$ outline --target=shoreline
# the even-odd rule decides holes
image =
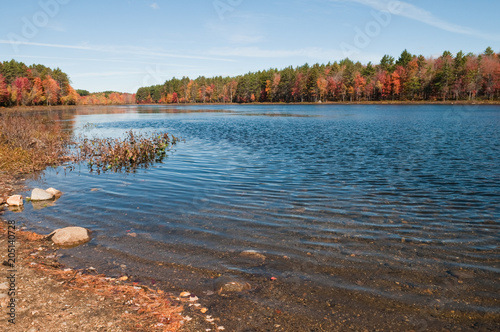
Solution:
[[[127,106],[169,106],[173,107],[190,106],[219,106],[223,105],[234,106],[252,106],[269,105],[273,106],[302,105],[334,105],[342,106],[357,105],[404,105],[402,106],[417,105],[421,106],[430,105],[448,105],[467,106],[500,105],[500,100],[462,100],[454,101],[450,100],[444,101],[400,101],[396,100],[392,101],[349,101],[303,102],[292,102],[288,103],[282,102],[270,102],[238,103],[188,103],[166,104],[160,103],[138,104],[125,104],[103,105],[57,105],[49,106],[45,105],[29,106],[0,107],[0,116],[2,111],[13,111],[58,110],[68,110],[76,108],[95,108]]]
[[[7,296],[0,296],[0,310],[5,313],[10,312],[9,316],[5,315],[2,325],[7,326],[11,324],[25,331],[59,331],[61,327],[88,330],[113,327],[113,331],[127,331],[145,328],[149,331],[178,331],[182,325],[182,303],[170,294],[128,281],[124,278],[110,278],[102,274],[98,274],[94,269],[76,270],[66,267],[58,261],[59,249],[42,235],[24,230],[18,226],[14,220],[7,221],[0,217],[0,245],[4,248],[15,248],[12,255],[7,256],[7,250],[1,250],[0,257],[4,262],[1,271],[10,275],[10,288]],[[7,257],[15,258],[13,265],[6,267]],[[141,309],[141,307],[154,309],[149,310]],[[12,226],[17,227],[13,233]]]

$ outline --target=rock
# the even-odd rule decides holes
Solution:
[[[49,207],[54,206],[55,204],[53,200],[46,200],[44,201],[32,201],[31,204],[34,210],[40,210]]]
[[[8,196],[7,203],[10,206],[22,206],[23,204],[23,196],[19,195],[14,195],[9,197]]]
[[[3,198],[0,197],[0,204],[1,206],[4,202]]]
[[[237,293],[249,290],[251,289],[251,285],[247,282],[243,281],[236,277],[220,277],[215,280],[215,290],[219,295],[229,293]]]
[[[264,260],[267,258],[262,254],[254,250],[246,250],[242,252],[241,251],[240,256],[247,257]]]
[[[56,189],[51,187],[51,188],[46,189],[45,191],[53,195],[53,197],[58,198],[62,195],[62,192]]]
[[[58,229],[53,232],[46,237],[53,241],[57,245],[66,247],[77,246],[84,243],[88,242],[90,239],[89,231],[87,229],[80,227],[65,227],[67,228]]]
[[[44,190],[39,188],[36,188],[32,190],[31,196],[31,200],[34,201],[39,201],[50,200],[54,198],[54,195]]]

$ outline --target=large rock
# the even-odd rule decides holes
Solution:
[[[32,190],[31,196],[31,200],[34,201],[39,201],[50,200],[54,198],[54,195],[44,190],[39,188],[36,188]]]
[[[45,191],[53,195],[53,197],[58,198],[62,195],[62,192],[56,189],[51,187],[51,188],[46,189]]]
[[[9,197],[8,196],[7,203],[10,206],[22,206],[23,204],[23,196],[21,195],[14,195]]]
[[[90,239],[89,231],[87,229],[80,227],[65,227],[67,228],[58,229],[53,232],[46,237],[51,240],[56,244],[60,246],[67,247],[77,246],[85,243],[89,241]]]

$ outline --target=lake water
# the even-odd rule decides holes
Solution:
[[[22,214],[12,215],[33,229],[47,233],[56,227],[79,225],[93,230],[93,240],[85,246],[63,251],[62,261],[76,267],[93,267],[112,275],[128,274],[133,279],[170,290],[192,290],[200,297],[230,330],[277,330],[316,331],[367,327],[389,329],[492,328],[500,321],[500,106],[483,106],[286,105],[282,106],[137,106],[76,109],[67,119],[75,133],[91,136],[120,136],[129,129],[146,132],[165,131],[183,139],[162,163],[133,174],[90,174],[84,164],[73,170],[58,168],[45,171],[41,179],[30,182],[29,186],[56,187],[65,193],[52,207],[38,209],[28,204]],[[212,295],[214,280],[220,276],[237,277],[250,283],[252,290],[240,294]],[[240,254],[246,250],[256,250],[266,258]]]

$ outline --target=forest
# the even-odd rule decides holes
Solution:
[[[465,53],[461,51],[454,55],[447,50],[437,58],[413,55],[405,49],[397,60],[389,55],[384,55],[378,64],[369,63],[365,65],[347,58],[338,62],[323,64],[305,65],[294,68],[290,66],[281,70],[275,69],[253,72],[234,77],[217,77],[207,78],[202,76],[193,80],[186,76],[181,79],[173,78],[160,85],[139,88],[136,94],[136,103],[202,103],[301,102],[424,101],[479,100],[498,100],[500,96],[500,56],[489,47],[481,54]]]
[[[84,90],[76,90],[71,86],[69,76],[58,68],[52,69],[40,64],[35,64],[28,66],[21,62],[13,60],[9,61],[0,62],[0,106],[28,106],[45,105],[49,106],[54,105],[97,105],[120,104],[128,104],[135,103],[135,95],[110,91],[92,94]]]
[[[311,65],[307,64],[294,68],[290,66],[281,70],[271,69],[249,73],[234,77],[224,77],[220,76],[209,78],[201,76],[193,80],[188,77],[169,79],[164,84],[138,88],[136,95],[111,91],[96,93],[73,89],[68,75],[58,68],[52,69],[40,64],[26,65],[15,60],[0,62],[0,106],[78,105],[149,104],[205,103],[300,102],[360,102],[383,101],[462,101],[483,100],[496,101],[500,100],[500,55],[488,47],[482,54],[465,53],[461,51],[454,55],[447,51],[437,58],[413,55],[405,49],[397,59],[389,55],[384,55],[378,64],[354,62],[347,58],[338,62]]]

